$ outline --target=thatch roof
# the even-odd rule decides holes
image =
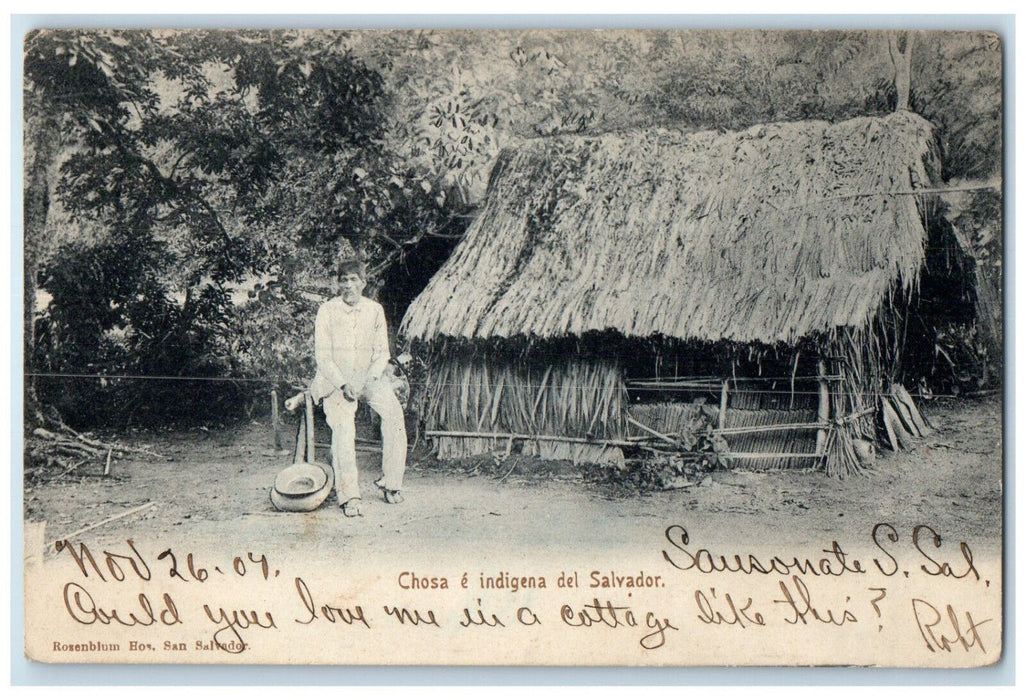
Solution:
[[[662,335],[685,340],[787,342],[840,327],[863,327],[895,288],[906,291],[916,286],[927,242],[919,195],[900,194],[930,186],[938,169],[931,127],[923,118],[905,112],[832,124],[821,121],[769,124],[737,133],[689,133],[665,128],[589,137],[562,137],[532,141],[500,155],[483,208],[454,253],[408,310],[401,330],[410,338],[558,337],[613,328],[628,336]]]

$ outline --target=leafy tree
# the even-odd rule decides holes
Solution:
[[[912,59],[912,109],[937,125],[942,148],[945,179],[974,178],[984,179],[1000,175],[1003,149],[1002,130],[1003,104],[1002,79],[1002,45],[997,35],[979,32],[924,32],[917,38]]]
[[[402,257],[427,232],[448,222],[426,179],[393,157],[384,143],[382,79],[328,35],[299,32],[246,32],[152,33],[111,33],[104,50],[75,60],[73,68],[88,66],[104,90],[84,104],[73,100],[49,105],[67,118],[55,128],[62,136],[68,122],[78,127],[71,147],[60,156],[59,201],[74,217],[98,222],[107,233],[98,242],[59,248],[47,268],[45,283],[52,299],[41,325],[46,326],[46,355],[50,369],[66,372],[115,371],[186,376],[223,376],[242,371],[263,375],[268,369],[245,352],[263,340],[247,326],[248,310],[233,304],[232,289],[257,275],[269,282],[263,292],[281,292],[276,312],[281,319],[298,290],[325,283],[339,258],[359,252],[380,272]],[[68,52],[52,49],[79,36],[40,32],[28,44],[27,69],[36,85],[51,86],[58,97]],[[137,68],[113,90],[101,80],[122,62]],[[293,337],[292,354],[309,354],[309,332]],[[81,300],[78,288],[61,277],[72,270],[90,300]],[[47,104],[41,101],[26,121],[41,122]],[[120,344],[102,344],[108,335],[123,339]]]
[[[48,224],[51,208],[53,182],[63,151],[80,147],[104,131],[115,139],[120,138],[131,120],[152,112],[157,102],[156,94],[147,87],[146,77],[160,65],[172,60],[161,45],[122,33],[73,31],[56,33],[39,31],[26,35],[24,58],[25,149],[24,288],[24,332],[27,364],[32,361],[36,344],[34,316],[40,263],[53,249],[53,229]],[[30,378],[26,383],[26,414],[31,422],[48,423],[36,398],[35,383]]]

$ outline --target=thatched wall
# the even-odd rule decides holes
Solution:
[[[689,133],[664,128],[610,135],[536,140],[503,154],[495,169],[483,209],[452,256],[408,310],[401,331],[409,337],[428,341],[441,336],[476,339],[519,336],[556,338],[613,328],[629,337],[663,336],[688,340],[789,343],[814,333],[866,326],[895,285],[905,292],[914,289],[923,260],[926,237],[917,197],[906,193],[931,186],[938,168],[930,125],[918,116],[904,112],[837,123],[811,122],[764,125],[738,133]]]
[[[805,380],[786,386],[788,382],[747,381],[734,379],[730,383],[730,389],[724,410],[722,427],[731,430],[760,426],[815,424],[818,416],[818,391],[816,383]],[[736,468],[759,471],[792,468],[815,468],[822,465],[823,458],[769,456],[780,454],[817,454],[817,432],[814,427],[776,431],[730,433],[724,437],[727,453],[735,456],[726,458],[727,463]],[[668,435],[683,435],[703,426],[718,427],[720,407],[708,403],[662,401],[631,404],[629,415],[647,426]],[[644,437],[645,430],[632,426],[627,433],[629,437]]]
[[[518,357],[498,352],[477,354],[458,352],[440,353],[433,359],[425,390],[423,420],[428,431],[462,432],[526,436],[518,439],[449,435],[434,437],[440,457],[459,457],[493,451],[513,451],[537,455],[549,459],[568,459],[575,462],[623,462],[620,449],[550,439],[529,439],[539,436],[546,438],[586,438],[599,443],[604,439],[623,439],[626,392],[619,367],[611,360],[590,360],[571,355],[562,358],[540,357]]]
[[[816,430],[803,429],[740,435],[726,438],[730,453],[765,455],[784,454],[815,454],[817,443]],[[727,411],[726,429],[734,428],[804,423],[815,423],[818,412],[814,409],[777,410],[731,409]],[[824,460],[810,457],[789,457],[762,456],[753,458],[735,458],[727,460],[731,466],[748,470],[770,470],[792,468],[812,469],[820,467]]]
[[[731,382],[731,389],[724,416],[724,427],[728,429],[778,425],[814,424],[818,416],[818,382],[804,379],[792,382],[785,380],[772,382],[751,380],[735,380]],[[726,439],[730,453],[750,455],[793,454],[816,454],[817,434],[815,429],[803,428],[781,431],[728,435]],[[822,465],[823,459],[804,457],[735,457],[729,463],[735,467],[753,470],[769,470],[789,468],[815,468]]]

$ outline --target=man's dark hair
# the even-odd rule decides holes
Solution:
[[[338,276],[341,277],[348,274],[355,274],[359,276],[361,280],[367,281],[367,276],[366,267],[363,261],[357,258],[349,258],[340,262],[338,268]]]

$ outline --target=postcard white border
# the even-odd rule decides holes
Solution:
[[[1006,310],[1015,309],[1015,127],[1015,24],[1013,15],[558,15],[466,14],[348,15],[25,15],[10,16],[10,188],[11,235],[9,279],[12,303],[4,314],[11,332],[10,363],[10,569],[2,579],[10,582],[10,681],[13,685],[264,686],[362,685],[375,686],[466,685],[766,685],[854,685],[1007,685],[1014,682],[1016,644],[1015,509],[1014,408],[1016,325],[1013,313],[1006,313],[1004,597],[1006,606],[1003,659],[995,666],[969,670],[798,668],[643,668],[459,667],[305,667],[269,666],[49,665],[27,661],[23,654],[22,495],[21,455],[21,316],[21,271],[22,236],[21,221],[21,119],[20,114],[21,36],[34,27],[123,27],[256,28],[291,27],[396,29],[405,27],[476,28],[541,27],[563,29],[588,28],[796,28],[800,29],[847,28],[983,29],[997,32],[1004,40],[1006,229]]]

